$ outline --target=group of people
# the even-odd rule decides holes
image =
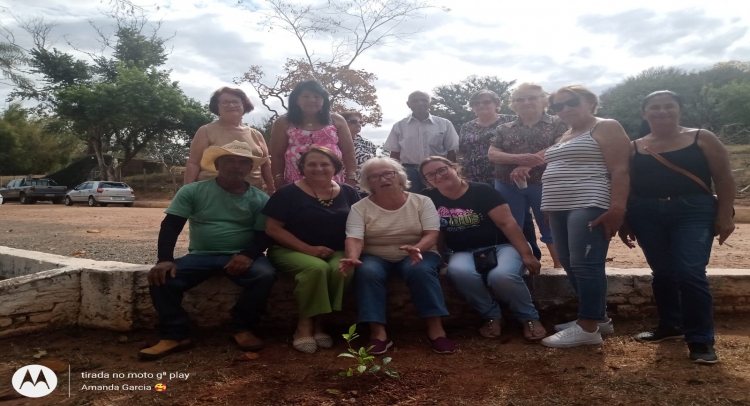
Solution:
[[[240,89],[221,88],[211,97],[210,108],[220,119],[199,129],[192,143],[184,184],[167,210],[159,233],[158,262],[149,273],[150,292],[159,318],[160,342],[138,353],[141,359],[155,359],[190,346],[187,312],[181,307],[182,293],[214,275],[224,274],[245,289],[232,311],[231,326],[236,342],[245,351],[258,351],[264,344],[252,331],[260,318],[277,272],[293,275],[299,316],[292,346],[305,354],[334,345],[325,327],[325,315],[342,309],[343,294],[353,285],[360,323],[369,323],[371,354],[383,354],[394,344],[386,330],[387,279],[394,271],[403,277],[435,353],[453,354],[456,344],[447,337],[440,318],[447,314],[438,272],[444,264],[451,284],[483,320],[478,334],[494,339],[501,335],[501,302],[506,303],[514,317],[524,325],[524,339],[557,348],[596,344],[615,330],[606,310],[607,280],[604,267],[611,238],[618,236],[630,248],[640,245],[653,272],[653,288],[660,324],[634,337],[643,343],[685,338],[693,362],[715,363],[712,302],[706,271],[714,236],[722,243],[733,231],[734,184],[726,149],[712,132],[678,125],[683,105],[679,94],[660,90],[645,97],[640,110],[648,131],[632,143],[619,122],[597,117],[598,97],[582,85],[566,86],[548,95],[538,84],[522,83],[511,93],[510,108],[518,115],[500,115],[500,96],[486,89],[473,94],[468,103],[478,117],[462,126],[458,134],[450,121],[429,114],[430,96],[423,92],[413,92],[406,103],[413,113],[395,124],[383,147],[391,157],[377,156],[375,144],[360,135],[364,120],[360,112],[331,113],[329,95],[317,81],[300,82],[289,96],[289,112],[274,122],[269,147],[259,132],[242,124],[242,116],[254,108]],[[554,326],[555,334],[547,335],[522,275],[539,273],[541,266],[534,219],[555,267],[564,269],[579,300],[578,319]],[[189,255],[173,259],[177,237],[190,220]]]

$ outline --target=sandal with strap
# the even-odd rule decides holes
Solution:
[[[536,342],[542,340],[545,336],[547,334],[544,334],[537,336],[534,335],[535,330],[534,321],[538,321],[539,320],[536,320],[532,321],[528,321],[524,324],[526,324],[526,328],[529,333],[529,335],[524,334],[524,337],[526,341],[532,342]]]
[[[495,339],[499,338],[502,335],[493,333],[493,328],[495,323],[499,323],[500,320],[490,319],[480,328],[479,332],[481,336],[486,338]]]

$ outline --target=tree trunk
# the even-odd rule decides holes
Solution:
[[[89,138],[90,145],[93,147],[100,171],[100,176],[103,180],[106,174],[107,177],[109,176],[110,168],[106,164],[103,154],[102,150],[101,139],[92,134]],[[107,180],[112,180],[108,178],[107,178]]]

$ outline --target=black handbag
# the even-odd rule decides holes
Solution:
[[[498,264],[497,254],[496,247],[495,246],[479,251],[473,253],[474,262],[477,272],[481,274],[485,274],[495,268]]]

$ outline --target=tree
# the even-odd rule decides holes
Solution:
[[[489,76],[479,77],[476,75],[472,75],[458,83],[439,86],[433,89],[431,114],[445,118],[451,121],[456,129],[459,130],[463,124],[475,118],[475,115],[468,105],[469,98],[475,92],[486,89],[491,90],[498,94],[502,101],[501,112],[508,114],[515,114],[509,109],[508,104],[510,96],[510,89],[516,81],[504,81],[495,76]]]
[[[75,135],[62,131],[56,131],[50,118],[33,116],[29,110],[22,108],[20,104],[14,103],[0,114],[0,174],[11,175],[48,173],[68,164],[72,156],[82,151],[82,144]]]
[[[746,144],[750,143],[750,81],[733,82],[711,91],[710,95],[716,102],[717,108],[725,123],[719,135],[725,143],[732,144]]]
[[[300,43],[304,57],[287,59],[284,68],[284,74],[275,78],[270,85],[262,66],[254,65],[243,75],[235,79],[235,84],[250,83],[258,93],[262,103],[273,115],[272,120],[280,115],[278,110],[269,104],[274,101],[280,102],[281,108],[287,110],[286,100],[294,85],[301,80],[318,79],[332,96],[334,112],[353,108],[362,111],[364,121],[378,126],[382,120],[382,114],[373,83],[377,79],[375,75],[366,71],[353,69],[352,65],[362,53],[373,47],[386,44],[393,40],[406,40],[418,31],[401,30],[402,23],[423,16],[423,12],[435,6],[420,0],[330,0],[322,6],[295,4],[286,0],[264,0],[267,8],[260,10],[252,6],[253,11],[260,11],[265,18],[262,24],[270,30],[279,29],[294,35]],[[311,39],[322,38],[331,42],[331,51],[326,56],[318,55],[312,47]]]

